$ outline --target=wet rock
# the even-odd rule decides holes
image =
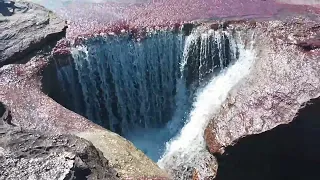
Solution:
[[[167,161],[165,165],[161,165],[162,167],[166,169],[172,178],[176,180],[180,179],[182,180],[187,179],[191,179],[195,180],[199,179],[214,179],[217,173],[218,165],[217,159],[211,154],[206,150],[198,150],[197,149],[195,157],[194,155],[189,156],[185,154],[186,159],[182,160],[181,157],[180,152],[176,152],[175,155],[171,156],[170,155],[170,159],[165,159],[165,161]]]
[[[63,37],[65,33],[66,25],[65,21],[59,18],[50,11],[47,10],[41,6],[32,3],[22,2],[16,2],[15,4],[2,2],[0,6],[0,67],[6,64],[13,63],[24,59],[29,56],[29,58],[35,55],[35,51],[43,48],[43,46],[47,46],[59,40]]]
[[[185,36],[186,34],[186,36],[190,35],[194,27],[194,24],[191,23],[187,23],[183,25],[182,30]]]

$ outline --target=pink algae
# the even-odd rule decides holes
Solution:
[[[137,4],[113,3],[73,3],[59,12],[65,18],[69,20],[68,37],[72,38],[80,36],[85,37],[107,33],[111,33],[116,35],[125,32],[140,32],[149,29],[176,28],[185,22],[202,19],[213,19],[229,17],[271,17],[283,11],[288,11],[296,13],[300,12],[319,11],[310,6],[300,6],[284,4],[280,4],[274,0],[154,0],[147,3]]]

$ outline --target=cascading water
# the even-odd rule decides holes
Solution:
[[[246,49],[241,40],[237,47],[239,48],[239,58],[237,62],[224,70],[216,76],[212,77],[208,84],[203,88],[199,90],[186,124],[182,129],[179,135],[167,143],[166,150],[163,156],[158,162],[158,166],[171,170],[177,169],[184,171],[177,176],[175,176],[175,179],[185,179],[188,175],[188,168],[196,168],[201,177],[211,176],[206,166],[207,160],[210,155],[206,148],[206,146],[203,133],[209,121],[219,109],[221,105],[226,99],[229,92],[238,82],[250,72],[254,59],[253,42],[251,42],[251,47]]]
[[[72,52],[74,62],[69,65],[58,69],[58,74],[63,88],[67,95],[65,106],[72,110],[109,129],[120,134],[131,141],[156,162],[165,150],[165,143],[175,136],[185,124],[185,119],[189,122],[183,130],[180,137],[184,136],[184,131],[195,118],[194,111],[202,106],[199,100],[195,101],[193,112],[189,114],[194,97],[199,88],[208,87],[216,89],[215,94],[220,92],[219,84],[223,85],[230,89],[234,81],[224,84],[220,80],[212,81],[221,71],[225,74],[225,68],[240,57],[242,52],[239,53],[239,42],[235,31],[194,30],[190,35],[185,36],[181,33],[166,31],[161,31],[149,33],[144,40],[137,41],[129,35],[98,37],[88,39],[80,46],[75,47]],[[215,97],[210,101],[216,101],[217,107],[221,99]],[[207,119],[203,122],[199,122],[199,126],[203,127]],[[167,148],[165,158],[171,150]],[[202,111],[208,110],[212,106],[203,105],[208,107]],[[236,74],[241,78],[242,74]],[[227,93],[228,89],[223,89]],[[161,162],[165,162],[162,158]]]

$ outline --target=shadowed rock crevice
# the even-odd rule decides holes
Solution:
[[[0,103],[0,117],[2,118],[5,112],[6,112],[6,108],[4,104],[1,102]]]
[[[221,156],[218,156],[219,166],[217,180],[232,180],[236,179],[257,180],[281,180],[285,179],[296,180],[302,180],[306,179],[311,180],[319,179],[320,163],[320,143],[317,137],[320,137],[320,98],[309,101],[306,106],[301,109],[292,123],[285,125],[281,125],[270,131],[257,135],[250,136],[242,139],[234,146],[226,148],[225,154]]]
[[[13,125],[11,121],[12,120],[12,116],[11,115],[10,110],[6,105],[1,102],[0,103],[0,125],[6,125],[4,124]]]
[[[2,14],[4,16],[10,16],[14,14],[16,6],[15,6],[13,1],[10,1],[10,3],[7,3],[3,1],[0,1],[0,14]]]
[[[311,39],[310,39],[307,41],[299,42],[298,45],[300,47],[304,50],[307,51],[315,50],[320,48],[320,37],[317,38]]]

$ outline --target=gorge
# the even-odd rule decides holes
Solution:
[[[80,157],[92,174],[81,175],[75,171],[76,177],[86,176],[88,180],[97,177],[103,178],[100,169],[107,169],[109,179],[233,179],[240,178],[283,179],[292,168],[272,170],[267,166],[277,166],[282,157],[289,158],[283,160],[284,167],[293,162],[310,164],[301,174],[293,176],[300,180],[305,172],[311,178],[317,178],[315,166],[320,159],[316,154],[319,144],[311,138],[319,136],[318,121],[297,112],[311,111],[316,118],[320,92],[319,35],[319,6],[313,2],[311,6],[286,4],[282,1],[244,1],[238,4],[231,0],[225,2],[204,0],[180,3],[169,1],[130,2],[65,2],[41,1],[37,2],[56,12],[60,18],[40,6],[22,2],[16,3],[25,14],[16,13],[2,21],[2,39],[1,60],[0,83],[1,87],[0,99],[11,111],[13,124],[27,130],[49,134],[72,134],[92,143],[104,156],[90,155],[92,159],[107,159],[107,165],[98,165],[99,171],[94,170],[90,160]],[[60,34],[41,47],[36,37],[30,36],[30,45],[38,45],[32,50],[24,50],[17,38],[21,33],[10,34],[9,27],[25,33],[24,28],[37,29],[41,32]],[[18,16],[31,18],[34,9],[48,19],[22,27],[13,27]],[[284,143],[296,150],[292,152],[279,144]],[[302,106],[312,99],[315,106]],[[38,39],[44,39],[50,36],[39,34]],[[275,157],[275,161],[269,160],[268,153]],[[305,155],[305,159],[298,158],[298,153]],[[10,59],[10,54],[21,54]],[[263,152],[260,159],[254,156]],[[0,143],[7,153],[7,146]],[[76,162],[71,172],[78,167]],[[67,24],[59,18],[68,20]],[[302,148],[295,143],[304,144]],[[158,17],[159,11],[164,14]]]
[[[206,32],[200,32],[196,30],[188,36],[179,33],[161,32],[152,33],[140,42],[136,42],[128,37],[97,37],[72,50],[72,55],[75,60],[72,64],[59,69],[57,73],[63,92],[67,93],[64,97],[65,102],[61,103],[72,110],[105,127],[129,139],[141,149],[149,152],[144,152],[157,162],[162,152],[164,144],[170,140],[183,126],[187,118],[194,98],[198,88],[205,87],[208,81],[226,69],[230,63],[234,63],[239,57],[240,51],[244,51],[236,41],[236,32],[226,32],[210,30]],[[155,147],[151,151],[147,147]]]

